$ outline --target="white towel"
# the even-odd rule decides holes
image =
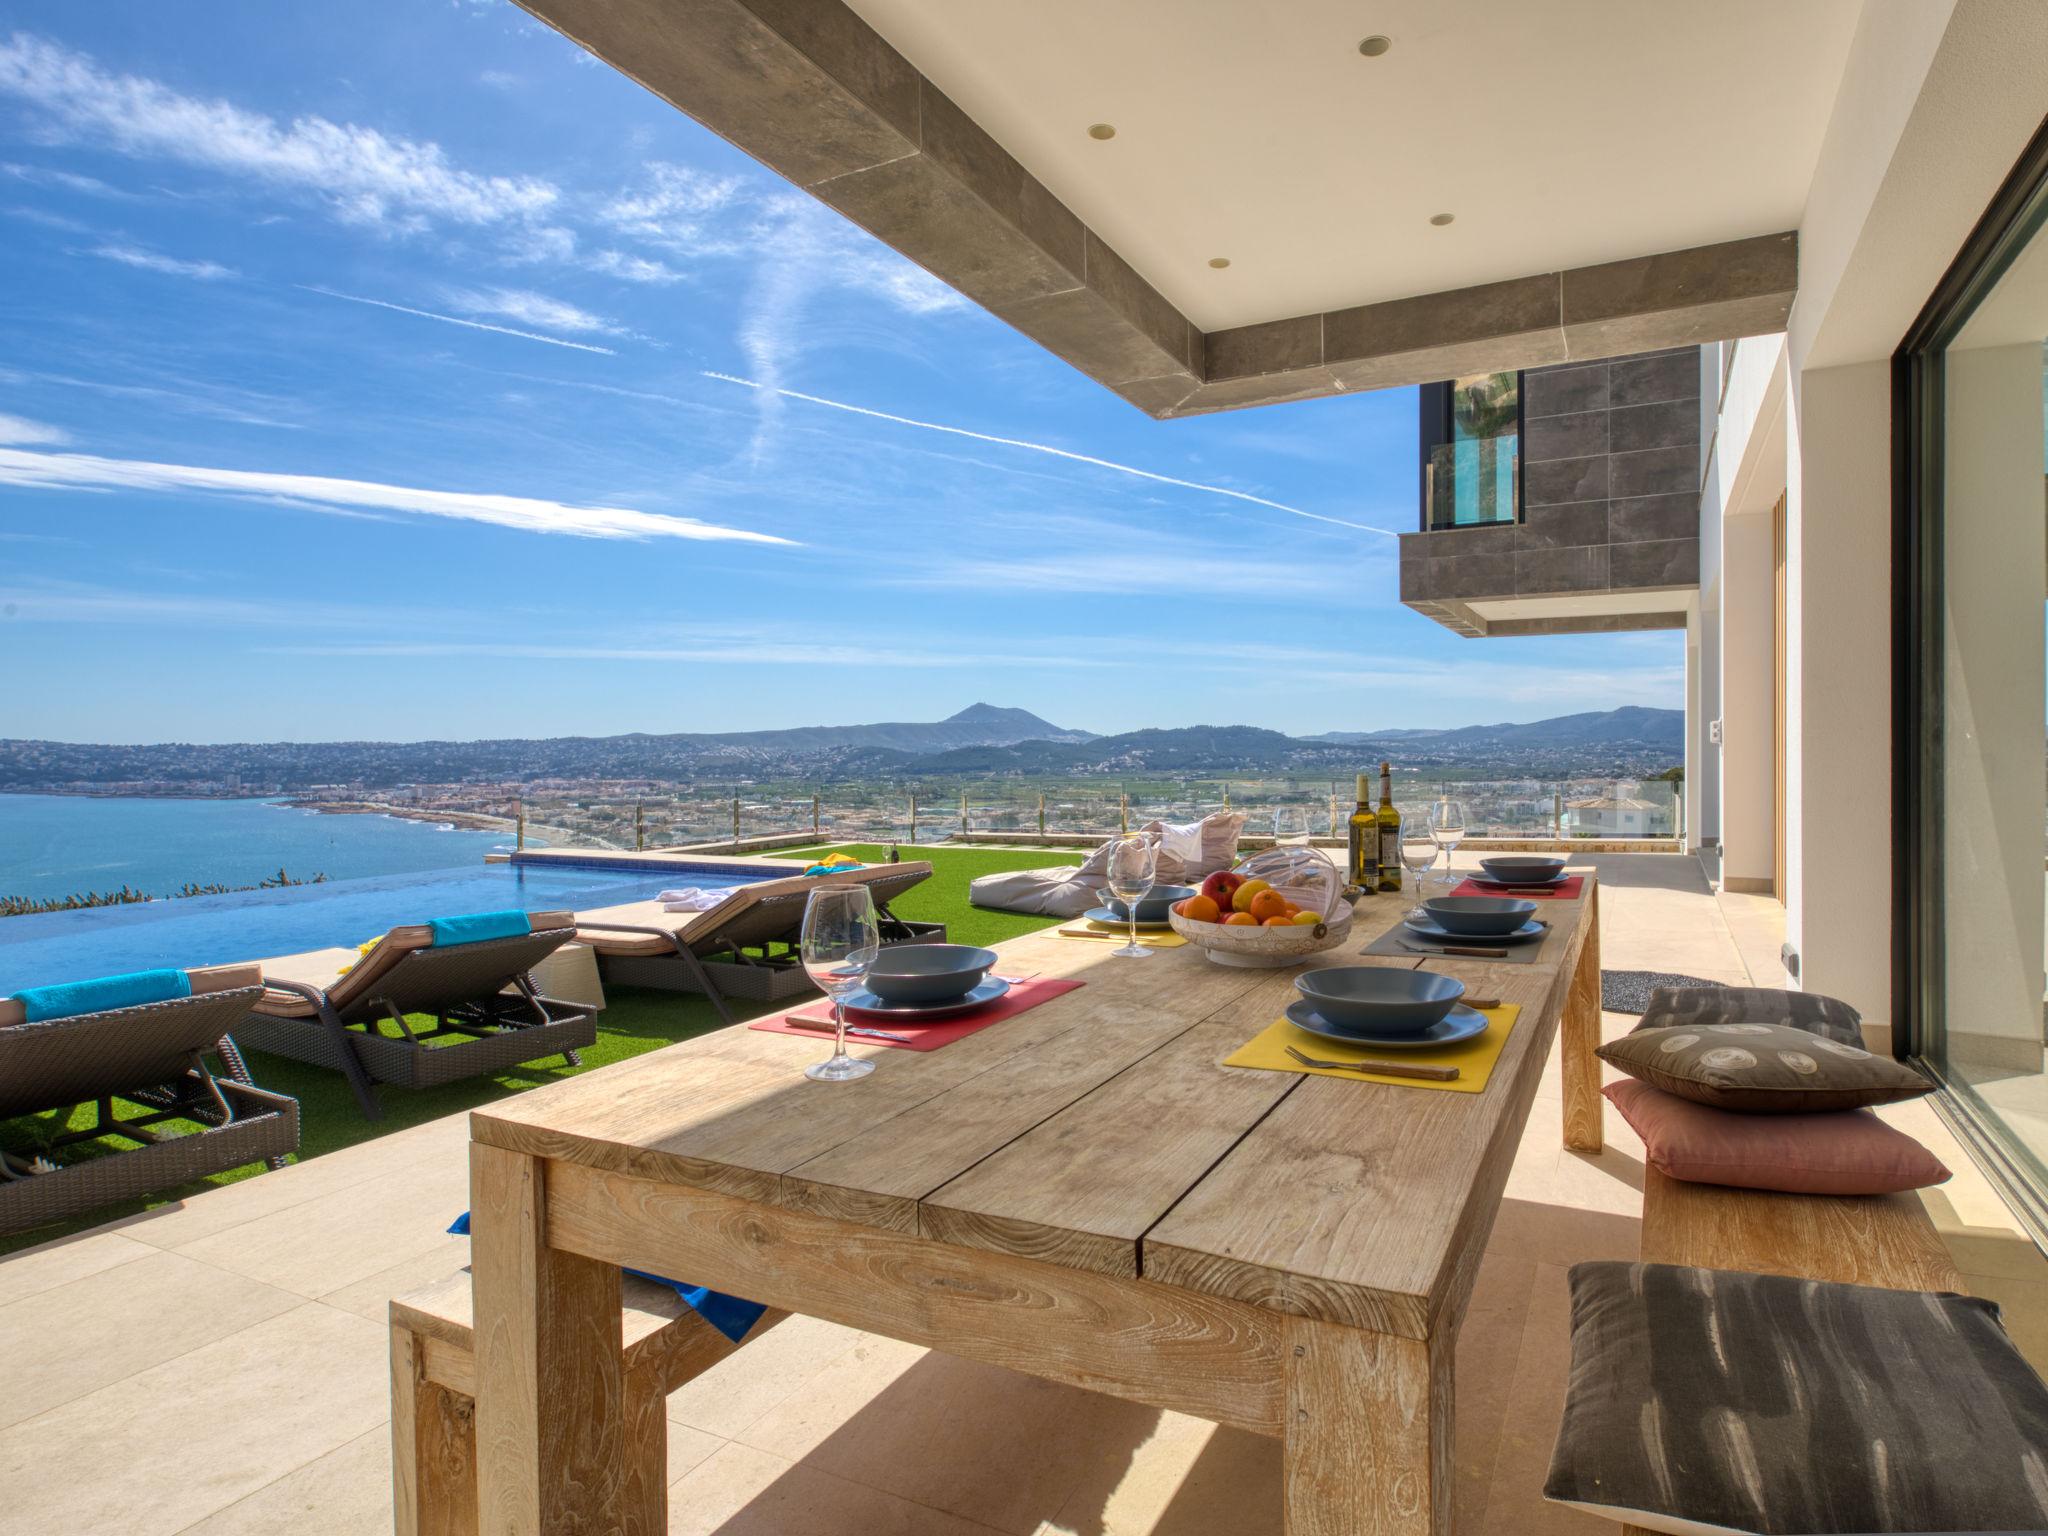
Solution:
[[[729,890],[722,888],[704,888],[689,887],[659,892],[657,898],[667,912],[699,912],[708,910],[716,906],[730,894]]]

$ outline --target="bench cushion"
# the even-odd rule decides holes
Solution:
[[[1935,1086],[1929,1078],[1896,1061],[1795,1026],[1772,1023],[1721,1023],[1638,1029],[1599,1047],[1596,1054],[1622,1071],[1676,1096],[1721,1109],[1754,1114],[1806,1114],[1901,1102],[1928,1094]]]
[[[1758,1023],[1781,1023],[1852,1046],[1864,1045],[1860,1013],[1849,1004],[1826,995],[1771,988],[1715,987],[1699,988],[1659,988],[1651,993],[1637,1029],[1655,1029],[1679,1024],[1700,1025]]]
[[[1667,1265],[1602,1262],[1576,1265],[1571,1271],[1572,1351],[1566,1407],[1544,1490],[1548,1499],[1654,1531],[1870,1533],[2036,1530],[2048,1528],[2048,1389],[2005,1335],[1994,1303],[1950,1294],[1900,1291]]]
[[[1602,1092],[1644,1141],[1646,1162],[1676,1180],[1811,1195],[1876,1195],[1928,1187],[1947,1181],[1951,1171],[1917,1141],[1863,1109],[1799,1115],[1748,1115],[1696,1104],[1637,1081],[1623,1080],[1607,1085]]]

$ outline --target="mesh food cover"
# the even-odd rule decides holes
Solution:
[[[1233,872],[1247,879],[1263,880],[1295,906],[1318,913],[1327,922],[1339,916],[1344,880],[1337,866],[1325,852],[1311,846],[1279,845],[1250,854],[1233,865]]]

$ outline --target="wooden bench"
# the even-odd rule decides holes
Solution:
[[[425,1290],[391,1301],[393,1480],[396,1536],[474,1536],[479,1531],[474,1413],[475,1382],[471,1277],[467,1269]],[[626,1274],[621,1281],[627,1479],[622,1536],[667,1536],[667,1395],[783,1320],[788,1313],[769,1309],[737,1344],[706,1322],[670,1288]]]

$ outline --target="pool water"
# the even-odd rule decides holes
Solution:
[[[281,956],[330,946],[359,944],[397,925],[438,917],[493,910],[586,910],[650,898],[663,889],[682,886],[731,887],[777,876],[674,864],[657,871],[552,863],[497,864],[116,906],[0,918],[0,997],[27,987],[62,983],[156,967],[193,967]]]

